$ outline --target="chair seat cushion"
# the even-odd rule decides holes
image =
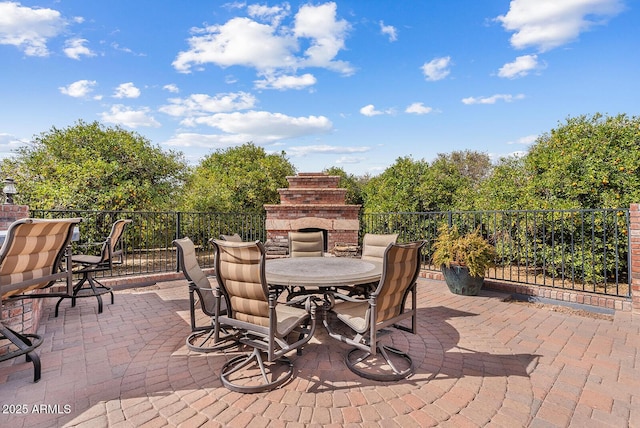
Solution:
[[[296,328],[302,324],[304,320],[310,316],[308,312],[305,309],[283,304],[276,305],[277,327],[277,333],[278,337],[284,337]]]
[[[358,302],[344,301],[342,302],[336,302],[332,310],[336,314],[337,318],[343,322],[352,329],[358,333],[362,333],[366,331],[368,326],[369,309],[369,305],[368,301]]]
[[[102,259],[100,256],[86,255],[78,254],[80,255],[72,255],[72,262],[76,263],[85,264],[91,264],[91,265],[100,263]]]

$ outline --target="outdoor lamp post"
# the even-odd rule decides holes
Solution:
[[[3,182],[4,183],[3,192],[6,198],[4,204],[14,204],[13,197],[16,193],[17,195],[17,189],[16,189],[14,180],[10,178],[6,178]]]

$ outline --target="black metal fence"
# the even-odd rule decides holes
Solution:
[[[602,209],[594,210],[484,211],[362,214],[360,220],[360,238],[366,233],[399,233],[399,241],[404,242],[422,239],[427,241],[422,257],[426,269],[438,270],[431,263],[432,246],[440,224],[456,224],[462,232],[477,229],[496,246],[498,256],[496,267],[490,270],[487,278],[601,294],[630,297],[629,209]],[[174,239],[189,236],[199,249],[199,261],[202,267],[213,267],[213,256],[209,240],[222,234],[239,233],[244,240],[266,240],[265,215],[252,213],[142,212],[110,211],[51,211],[33,210],[30,215],[41,218],[82,217],[80,240],[73,252],[84,252],[83,244],[102,241],[109,232],[112,224],[117,218],[129,218],[134,221],[124,235],[125,263],[117,268],[111,275],[135,275],[175,271],[177,265],[175,248],[172,243]]]

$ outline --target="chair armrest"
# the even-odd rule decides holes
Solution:
[[[334,298],[346,301],[353,302],[357,302],[362,303],[369,302],[369,300],[367,299],[361,299],[346,295],[339,293],[333,293]]]

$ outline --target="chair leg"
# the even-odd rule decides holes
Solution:
[[[233,358],[223,365],[220,377],[224,386],[232,391],[244,393],[254,393],[272,390],[282,385],[292,377],[293,373],[293,363],[286,357],[281,357],[272,362],[265,362],[262,355],[262,351],[255,347],[252,353],[244,355],[240,355]],[[257,371],[260,373],[248,374],[232,379],[231,376],[248,367],[251,371],[256,372],[256,367],[249,367],[253,364],[257,365]]]
[[[39,356],[33,351],[42,344],[43,339],[40,335],[34,334],[21,334],[1,324],[0,325],[0,339],[7,339],[16,346],[19,348],[13,351],[10,351],[0,356],[0,361],[4,361],[10,359],[15,358],[21,355],[26,355],[26,361],[32,363],[34,368],[34,382],[38,382],[41,377],[41,364]]]
[[[227,332],[222,329],[225,334],[221,335],[216,342],[215,337],[215,330],[212,326],[210,329],[205,329],[192,332],[186,339],[186,344],[189,349],[193,351],[205,353],[221,351],[234,346],[238,344],[238,334]]]
[[[346,356],[345,361],[349,369],[357,375],[368,379],[380,381],[393,381],[402,379],[407,377],[414,373],[414,364],[409,354],[390,346],[377,344],[377,353],[374,357],[371,352],[356,348],[352,349]],[[385,364],[389,366],[390,370],[383,367]],[[400,368],[399,363],[407,367]],[[358,356],[358,352],[363,353]]]
[[[55,315],[57,318],[58,314],[59,306],[63,299],[71,298],[71,307],[76,307],[76,298],[90,297],[95,296],[98,302],[98,313],[103,313],[103,303],[101,295],[108,293],[111,295],[111,304],[114,304],[114,294],[112,288],[106,286],[94,278],[91,274],[91,272],[84,272],[83,276],[77,284],[73,288],[73,292],[71,296],[63,296],[58,301],[55,308]]]

